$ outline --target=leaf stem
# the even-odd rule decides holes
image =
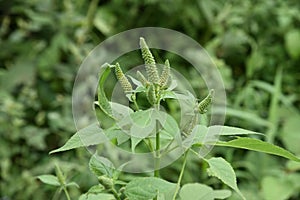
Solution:
[[[71,200],[68,192],[66,187],[64,185],[63,188],[65,194],[67,198],[67,200]]]
[[[114,196],[117,200],[120,200],[120,197],[117,192],[115,188],[113,187],[112,186],[111,190]]]
[[[187,150],[184,156],[184,159],[180,174],[178,179],[176,188],[175,192],[173,196],[173,200],[175,200],[180,188],[181,181],[183,176],[187,160],[188,151],[190,150]]]
[[[159,173],[160,157],[160,132],[157,132],[156,135],[156,146],[155,151],[156,149],[155,164],[155,168],[154,175],[155,177],[159,177]]]

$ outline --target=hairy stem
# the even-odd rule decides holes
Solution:
[[[189,151],[188,149],[184,156],[184,159],[180,174],[178,179],[176,188],[175,192],[173,196],[173,200],[175,200],[180,188],[181,181],[183,176],[187,160],[188,151]]]

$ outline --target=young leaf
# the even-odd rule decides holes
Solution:
[[[296,157],[295,155],[284,149],[278,146],[273,145],[273,144],[262,141],[257,139],[241,137],[230,141],[228,142],[223,142],[221,141],[216,143],[215,145],[218,146],[224,146],[229,147],[240,148],[250,150],[267,153],[270,154],[279,156],[295,161],[300,162],[300,158]]]
[[[105,94],[104,89],[104,83],[106,80],[110,72],[110,67],[108,64],[104,64],[106,65],[101,66],[101,71],[99,72],[99,76],[98,93],[98,102],[101,109],[106,115],[112,118],[114,118],[112,113],[112,109],[110,104]]]
[[[44,182],[43,183],[55,186],[60,186],[60,184],[57,177],[53,175],[41,175],[37,177],[40,181]]]
[[[176,188],[176,184],[165,181],[165,180],[154,177],[145,177],[141,178],[137,178],[133,180],[126,185],[125,192],[126,196],[131,200],[147,200],[155,198],[158,194],[166,199],[167,199],[174,194]]]
[[[230,195],[231,197],[231,191],[227,190],[214,190],[210,187],[206,185],[197,183],[194,183],[190,184],[185,184],[181,189],[179,195],[182,200],[206,200],[223,199],[228,198]]]
[[[99,127],[98,123],[94,123],[85,128],[80,130],[73,135],[63,146],[57,149],[50,152],[50,154],[65,151],[70,150],[76,148],[87,146],[101,144],[99,143],[103,143],[108,140],[107,139],[103,133],[103,130]]]
[[[80,188],[78,184],[75,182],[69,182],[71,183],[67,183],[66,186],[69,187],[74,186],[78,188]]]
[[[111,178],[112,178],[113,174],[113,171],[114,167],[112,163],[107,159],[103,157],[98,156],[96,151],[96,153],[91,157],[89,164],[89,167],[92,172],[97,176],[100,176],[105,175]]]
[[[217,157],[214,157],[207,160],[205,161],[209,164],[210,168],[208,170],[209,175],[214,176],[221,180],[224,184],[228,185],[229,187],[233,189],[244,199],[246,199],[240,191],[237,185],[236,176],[234,171],[231,165],[227,161],[220,157],[216,158]]]

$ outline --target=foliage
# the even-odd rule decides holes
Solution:
[[[55,193],[56,187],[43,185],[36,177],[42,174],[55,174],[55,162],[59,165],[69,181],[76,181],[81,188],[67,187],[72,199],[89,190],[89,199],[114,199],[112,194],[94,194],[104,189],[98,185],[88,189],[98,181],[88,170],[88,155],[81,149],[54,156],[47,156],[50,150],[60,147],[75,131],[71,109],[71,93],[77,69],[84,58],[93,47],[106,38],[121,31],[133,28],[147,26],[156,26],[170,28],[184,33],[193,38],[207,49],[217,65],[225,83],[228,101],[226,125],[244,128],[267,134],[266,141],[281,146],[299,156],[300,154],[298,127],[300,98],[299,79],[299,12],[300,6],[297,0],[279,1],[257,1],[253,0],[241,1],[232,0],[228,1],[191,0],[159,1],[155,0],[103,1],[94,0],[90,1],[77,0],[73,1],[41,0],[14,1],[2,0],[0,4],[0,45],[2,50],[0,54],[0,150],[1,164],[0,199],[34,199],[65,198]],[[293,199],[299,199],[299,164],[276,157],[234,148],[217,147],[209,155],[213,157],[224,157],[232,166],[236,173],[239,188],[247,199]],[[217,191],[223,187],[220,182],[206,175],[207,163],[198,160],[189,152],[187,168],[182,179],[183,184],[199,182],[208,186],[191,185],[186,190],[196,187],[211,194],[211,190]],[[187,77],[195,88],[203,87],[199,77],[185,61],[169,53],[158,54],[169,59],[173,67]],[[161,177],[170,182],[176,182],[182,163],[182,158],[161,172]],[[125,58],[124,62],[119,61],[125,71],[131,66],[130,61]],[[207,95],[207,90],[197,90],[199,98]],[[176,116],[176,107],[170,110],[170,115]],[[235,193],[229,199],[240,199]],[[129,180],[131,175],[123,175],[122,178]],[[266,139],[254,134],[254,138]]]

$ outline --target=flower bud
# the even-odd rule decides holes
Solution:
[[[207,96],[207,97],[204,98],[198,105],[198,109],[200,114],[203,114],[207,112],[208,105],[209,106],[212,102],[212,101],[214,90],[212,89]]]
[[[144,59],[146,71],[148,76],[148,78],[150,82],[158,84],[159,80],[159,77],[157,69],[155,62],[155,60],[151,52],[144,39],[144,38],[141,37],[140,40],[140,46],[142,54],[143,59]]]
[[[170,65],[168,60],[166,60],[165,63],[162,73],[160,77],[159,84],[161,87],[165,87],[167,84],[168,80],[170,76]]]
[[[127,93],[128,93],[132,91],[132,87],[130,82],[129,82],[127,78],[122,71],[121,67],[120,67],[119,63],[116,63],[115,68],[115,74],[121,85],[121,86],[126,94]]]

